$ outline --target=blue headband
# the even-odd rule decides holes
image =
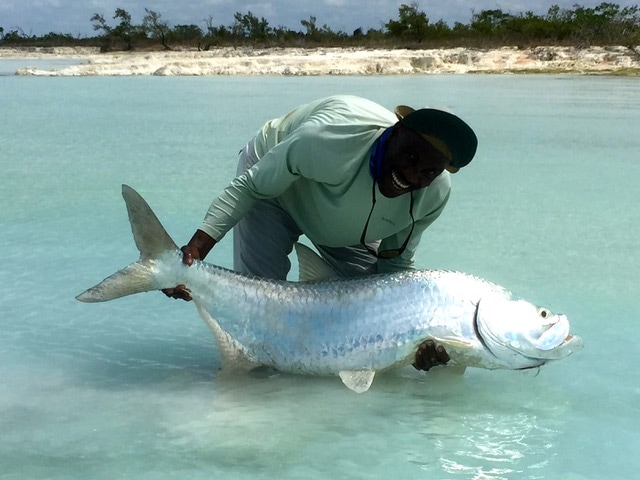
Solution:
[[[373,178],[375,182],[379,182],[382,172],[382,159],[386,150],[386,141],[393,129],[393,127],[388,127],[383,133],[375,142],[371,153],[370,160],[370,171]]]

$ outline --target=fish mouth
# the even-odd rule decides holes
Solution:
[[[481,325],[480,314],[480,302],[477,302],[474,316],[473,325],[477,338],[485,349],[498,359],[502,359],[505,350],[510,350],[531,361],[532,365],[523,368],[530,368],[543,365],[548,361],[562,359],[583,348],[583,343],[581,338],[569,332],[569,319],[564,315],[556,315],[554,321],[549,322],[542,334],[536,339],[523,339],[515,343],[501,339],[490,330]]]
[[[556,348],[564,343],[566,339],[570,334],[569,330],[570,328],[569,322],[566,316],[562,315],[558,315],[554,320],[548,324],[546,329],[534,343],[534,345],[538,350],[547,351]]]
[[[550,360],[554,360],[563,358],[580,349],[583,345],[582,339],[579,337],[570,333],[570,327],[568,318],[564,315],[558,315],[557,321],[551,324],[535,343],[536,351],[535,358]]]
[[[406,183],[406,182],[394,169],[391,173],[391,177],[393,185],[397,190],[407,190],[413,187],[411,186],[413,185]]]

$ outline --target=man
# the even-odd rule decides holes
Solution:
[[[299,237],[304,234],[313,242],[321,256],[343,277],[414,269],[414,254],[424,231],[442,213],[450,194],[450,175],[471,161],[477,149],[477,139],[471,128],[457,116],[441,110],[427,108],[416,110],[406,106],[396,107],[395,114],[375,103],[356,96],[332,96],[298,107],[284,116],[267,122],[241,152],[237,176],[210,207],[201,226],[182,250],[184,264],[191,265],[194,259],[203,259],[218,241],[234,226],[234,269],[242,273],[285,280],[291,266],[288,257]],[[444,349],[429,342],[421,346],[416,355],[415,367],[424,370],[449,360]],[[168,296],[190,300],[190,294],[182,284],[162,291]]]

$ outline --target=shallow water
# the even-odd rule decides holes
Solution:
[[[453,76],[266,78],[258,77],[193,78],[46,78],[0,77],[0,247],[0,284],[4,290],[0,300],[0,477],[10,479],[300,478],[511,479],[633,479],[640,467],[640,377],[635,368],[640,359],[634,340],[640,307],[638,238],[640,83],[634,78],[554,76]],[[178,244],[187,241],[209,204],[235,172],[236,152],[266,119],[305,101],[337,92],[364,95],[391,107],[399,103],[448,105],[476,128],[481,143],[475,162],[454,178],[454,195],[441,219],[428,230],[418,255],[419,267],[456,269],[488,278],[535,302],[569,315],[574,331],[585,339],[585,350],[536,372],[468,371],[462,378],[440,370],[423,375],[408,369],[378,377],[367,394],[355,395],[334,378],[306,378],[263,372],[228,379],[218,373],[219,360],[213,338],[192,306],[150,293],[95,306],[78,303],[74,296],[137,257],[119,188],[123,182],[141,191]],[[222,241],[207,260],[229,267],[231,240]]]

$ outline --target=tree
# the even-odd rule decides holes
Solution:
[[[159,40],[164,48],[167,50],[171,49],[169,45],[167,36],[171,30],[168,23],[160,18],[162,16],[158,13],[145,8],[146,15],[143,17],[142,30],[151,38]]]
[[[484,10],[479,13],[473,13],[470,27],[472,31],[474,31],[482,35],[502,35],[508,22],[513,18],[511,14],[505,13],[498,9],[491,10]]]
[[[439,21],[429,27],[430,32],[430,36],[434,38],[445,38],[450,36],[452,32],[448,25],[444,20],[440,19]]]
[[[234,23],[232,27],[232,31],[233,35],[239,38],[245,38],[257,40],[265,40],[272,32],[267,20],[263,17],[259,19],[250,11],[246,14],[242,14],[239,12],[234,13]]]
[[[189,25],[176,25],[170,33],[172,39],[179,43],[198,43],[204,38],[204,34],[201,28],[196,25],[193,24]]]
[[[209,15],[208,17],[203,20],[203,23],[204,21],[206,27],[206,31],[204,33],[205,36],[209,37],[213,37],[216,29],[213,16]]]
[[[96,31],[102,31],[104,36],[110,36],[112,32],[112,29],[106,22],[103,15],[96,13],[91,17],[90,21],[93,22],[93,29]]]
[[[393,37],[407,39],[420,42],[427,38],[429,27],[429,20],[426,14],[418,9],[418,4],[414,2],[410,5],[402,4],[399,8],[399,20],[390,20],[385,26],[389,33]]]
[[[574,9],[562,12],[569,26],[572,39],[582,46],[587,46],[594,43],[601,44],[621,43],[626,45],[629,40],[637,39],[640,28],[639,7],[635,6],[622,8],[616,4],[604,2],[593,8],[587,8],[574,4]]]
[[[591,9],[575,4],[571,9],[552,5],[546,15],[537,15],[530,11],[513,14],[497,9],[472,12],[471,22],[465,24],[457,22],[450,28],[444,20],[433,23],[415,2],[399,6],[398,17],[380,25],[380,30],[358,28],[350,35],[341,31],[334,32],[327,24],[320,26],[313,15],[299,22],[303,28],[296,31],[283,27],[271,28],[266,18],[259,18],[251,12],[235,14],[232,26],[215,25],[211,16],[204,20],[204,28],[187,24],[173,27],[157,12],[147,9],[141,24],[134,24],[130,13],[121,8],[116,9],[112,20],[96,12],[91,18],[92,27],[99,34],[91,38],[75,38],[68,34],[53,32],[40,36],[27,34],[18,27],[0,27],[0,44],[5,45],[49,45],[72,44],[93,45],[105,39],[103,49],[133,49],[136,44],[150,38],[158,41],[167,49],[175,43],[198,45],[199,49],[208,49],[213,45],[251,42],[263,46],[267,41],[281,45],[310,46],[315,42],[337,45],[363,45],[382,44],[395,47],[402,41],[419,42],[430,40],[429,46],[448,46],[453,43],[474,46],[521,45],[560,43],[582,46],[597,45],[626,45],[639,55],[637,47],[640,43],[640,6],[622,6],[604,1]]]
[[[36,39],[36,36],[31,36],[25,33],[21,27],[12,27],[12,30],[6,31],[0,27],[1,32],[0,39],[3,43],[8,44],[18,44],[27,42],[31,39]]]
[[[70,34],[66,34],[55,32],[49,32],[39,38],[39,41],[46,43],[44,44],[61,46],[64,45],[72,45],[75,41],[74,37]]]
[[[301,24],[305,29],[305,36],[312,39],[317,39],[319,31],[316,25],[316,16],[310,16],[309,20],[301,20]]]
[[[126,43],[126,50],[133,50],[134,46],[134,39],[140,35],[141,31],[140,27],[137,27],[132,24],[132,16],[125,10],[117,7],[113,18],[121,21],[112,31],[115,36],[120,38]]]
[[[121,39],[125,44],[127,50],[133,50],[135,38],[145,35],[141,27],[133,25],[131,16],[125,9],[117,8],[112,19],[120,20],[120,22],[115,28],[108,25],[103,15],[95,13],[91,18],[91,21],[94,22],[93,28],[97,31],[102,31],[104,35],[110,42],[116,39]]]

